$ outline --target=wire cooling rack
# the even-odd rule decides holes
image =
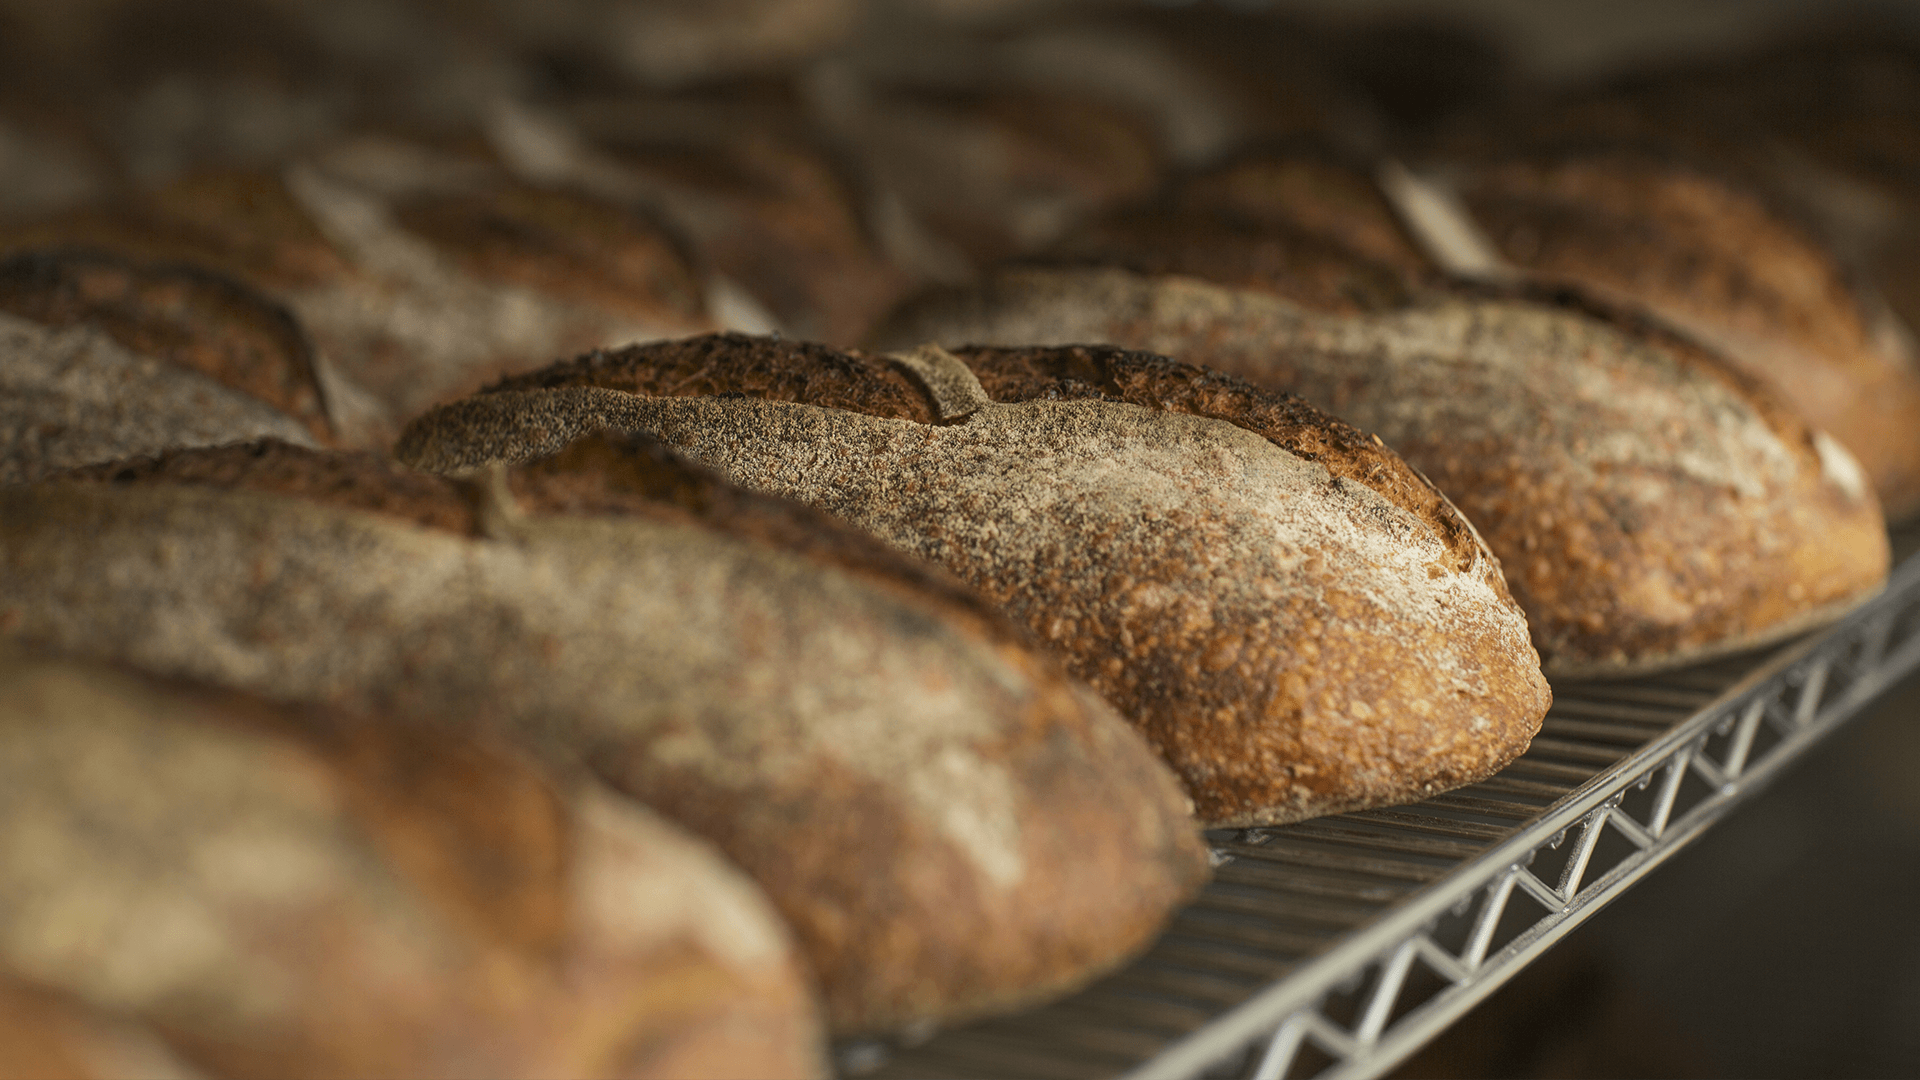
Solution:
[[[1920,558],[1920,527],[1893,536],[1900,564],[1885,592],[1828,630],[1784,647],[1630,682],[1557,684],[1554,704],[1528,753],[1490,780],[1407,807],[1342,815],[1281,827],[1212,833],[1216,878],[1139,961],[1074,996],[1047,1007],[935,1034],[912,1044],[864,1042],[838,1048],[842,1075],[885,1077],[1254,1077],[1374,1077],[1389,1070],[1591,915],[1765,784],[1808,747],[1920,664]]]

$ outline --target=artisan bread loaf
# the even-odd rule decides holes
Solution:
[[[251,697],[141,677],[93,664],[6,650],[0,659],[0,1001],[46,1018],[35,1041],[0,1040],[0,1074],[66,1060],[98,1070],[138,1069],[139,1027],[159,1037],[144,1056],[215,1076],[811,1076],[823,1072],[817,1010],[800,959],[763,895],[707,847],[629,802],[591,785],[560,786],[518,754],[476,732],[459,739],[395,718],[277,707]]]
[[[1619,147],[1511,155],[1461,168],[1457,186],[1466,206],[1503,259],[1539,280],[1574,283],[1655,314],[1721,352],[1733,363],[1781,391],[1808,420],[1839,438],[1860,461],[1890,513],[1900,517],[1920,507],[1920,370],[1912,357],[1882,347],[1845,272],[1815,238],[1751,190],[1665,156]]]
[[[186,267],[142,265],[104,254],[67,251],[31,253],[0,261],[0,482],[28,481],[65,468],[187,445],[205,445],[274,437],[314,446],[331,440],[332,429],[305,336],[285,311],[234,281]]]
[[[1264,289],[1213,284],[1182,275],[1142,275],[1116,269],[1014,269],[965,291],[929,297],[898,312],[879,340],[1057,344],[1100,339],[1160,351],[1296,393],[1380,436],[1453,498],[1496,553],[1550,675],[1616,675],[1671,666],[1771,641],[1832,618],[1881,585],[1889,559],[1884,527],[1869,484],[1847,451],[1704,350],[1655,327],[1573,299],[1484,290],[1375,310],[1316,311]]]
[[[759,881],[796,931],[840,1030],[875,1030],[1017,1006],[1067,989],[1133,953],[1205,875],[1206,861],[1177,784],[1138,736],[952,581],[801,508],[741,492],[640,442],[588,440],[558,456],[504,473],[479,490],[356,455],[314,453],[276,444],[183,452],[0,494],[0,627],[16,637],[291,699],[353,703],[444,723],[448,739],[504,729],[571,758],[712,841]]]
[[[0,229],[0,253],[85,245],[142,261],[183,262],[227,274],[289,307],[315,342],[341,439],[353,447],[386,443],[403,420],[435,401],[467,392],[506,371],[521,370],[577,349],[708,329],[700,276],[672,234],[630,206],[517,181],[483,157],[397,140],[364,139],[332,145],[276,171],[232,169],[194,173],[150,193]]]
[[[1549,700],[1520,613],[1507,595],[1496,563],[1445,498],[1376,441],[1298,402],[1157,358],[1108,350],[946,354],[935,348],[887,359],[802,343],[724,335],[588,355],[432,412],[410,426],[397,453],[429,470],[455,471],[536,457],[600,426],[649,431],[742,484],[813,504],[955,572],[1032,630],[1138,726],[1185,780],[1206,824],[1257,825],[1418,798],[1487,776],[1525,748]]]

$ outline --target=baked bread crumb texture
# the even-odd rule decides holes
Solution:
[[[1137,955],[1209,876],[1203,833],[1418,801],[1491,776],[1528,748],[1561,678],[1624,678],[1766,645],[1823,625],[1877,591],[1888,573],[1887,518],[1920,512],[1920,159],[1920,47],[1846,28],[1594,86],[1499,86],[1433,57],[1417,109],[1343,26],[1241,4],[798,0],[442,4],[103,0],[79,6],[0,3],[0,1076],[825,1076],[829,1038],[925,1031],[1062,997]]]

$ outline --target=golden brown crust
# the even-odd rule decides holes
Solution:
[[[861,155],[869,171],[965,262],[984,266],[1042,245],[1083,215],[1147,194],[1158,175],[1162,155],[1146,125],[1125,109],[1059,85],[1003,85],[875,88],[856,106],[826,120]]]
[[[162,359],[189,368],[274,406],[301,422],[323,443],[332,440],[331,427],[310,344],[300,326],[285,309],[232,279],[184,265],[142,265],[105,252],[69,250],[18,254],[0,261],[0,309],[44,326],[95,325],[134,354]]]
[[[68,994],[0,974],[0,1080],[109,1080],[134,1075],[162,1080],[191,1080],[195,1075],[142,1026],[90,1006]]]
[[[508,372],[605,344],[708,328],[700,271],[667,229],[623,204],[522,184],[482,157],[423,144],[371,138],[339,144],[280,170],[223,169],[192,174],[157,191],[0,230],[0,252],[81,246],[140,260],[187,264],[232,276],[288,305],[314,342],[333,391],[333,420],[343,446],[384,444],[407,415]]]
[[[79,208],[35,221],[10,223],[0,231],[0,250],[7,252],[77,248],[111,252],[135,261],[188,264],[212,269],[271,293],[336,280],[349,272],[349,264],[317,228],[276,174],[262,170],[230,169],[193,174],[146,196]]]
[[[890,259],[864,219],[872,195],[846,155],[807,135],[796,102],[757,100],[768,86],[720,87],[705,95],[627,98],[597,117],[588,105],[573,111],[585,134],[612,159],[657,189],[655,196],[694,239],[703,258],[768,308],[786,331],[806,339],[851,344],[914,283],[911,273]]]

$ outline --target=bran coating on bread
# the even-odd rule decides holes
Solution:
[[[1100,346],[1034,348],[977,346],[956,351],[980,377],[981,384],[995,400],[1009,403],[1040,399],[1068,399],[1097,395],[1149,408],[1227,421],[1264,437],[1296,457],[1324,466],[1333,477],[1358,482],[1426,521],[1453,551],[1453,569],[1465,571],[1484,555],[1484,548],[1468,523],[1426,478],[1407,469],[1404,461],[1375,437],[1313,406],[1301,397],[1264,391],[1242,379],[1147,352]]]

